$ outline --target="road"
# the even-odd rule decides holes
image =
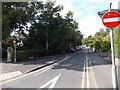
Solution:
[[[71,53],[68,57],[63,60],[59,62],[41,69],[27,74],[21,76],[4,82],[1,82],[0,85],[3,88],[112,88],[112,84],[111,67],[111,63],[107,61],[104,60],[104,58],[98,55],[87,48],[83,48],[85,49],[78,51],[74,53]]]

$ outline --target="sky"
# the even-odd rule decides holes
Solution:
[[[102,11],[108,9],[109,9],[109,4],[112,3],[112,8],[117,9],[118,7],[118,0],[53,0],[51,1],[55,1],[57,5],[58,4],[63,5],[64,8],[61,13],[64,16],[69,10],[71,11],[75,14],[73,16],[74,20],[76,20],[79,24],[79,30],[83,33],[85,38],[89,36],[89,35],[93,35],[97,32],[102,28],[105,29],[104,25],[102,24],[102,20],[100,18],[97,13],[100,11]]]

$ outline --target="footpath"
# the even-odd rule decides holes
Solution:
[[[106,57],[101,56],[95,52],[94,52],[90,50],[88,50],[88,53],[87,53],[91,69],[90,70],[91,74],[90,72],[91,80],[92,82],[93,80],[94,87],[97,88],[110,88],[108,89],[112,88],[112,71],[111,70],[112,66],[111,61],[107,60]]]
[[[12,63],[2,62],[1,60],[0,65],[0,82],[3,81],[8,80],[15,77],[19,76],[23,74],[28,73],[33,71],[44,67],[52,64],[61,60],[62,60],[68,56],[64,54],[62,54],[60,55],[50,56],[44,57],[37,59],[27,60],[19,62],[14,63],[10,62]]]

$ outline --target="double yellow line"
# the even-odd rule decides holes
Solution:
[[[82,77],[82,81],[81,88],[91,88],[93,86],[90,86],[90,76],[89,78],[90,74],[93,81],[94,87],[95,88],[97,88],[98,87],[94,74],[92,66],[87,54],[87,48],[86,50],[86,59],[84,63],[83,73]]]
[[[88,82],[90,82],[89,77],[89,64],[87,52],[87,47],[86,49],[86,59],[84,63],[83,73],[82,80],[81,88],[85,88],[89,88],[90,87],[90,83]],[[86,80],[87,86],[85,87],[85,80]],[[85,77],[86,75],[86,78]]]
[[[86,58],[86,61],[84,63],[83,73],[82,77],[82,81],[81,88],[85,88],[90,88],[90,84],[89,75],[89,65],[88,58]],[[85,87],[85,81],[87,84],[87,86]]]

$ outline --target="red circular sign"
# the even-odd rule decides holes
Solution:
[[[116,11],[110,11],[106,13],[105,13],[102,18],[102,21],[105,26],[109,28],[113,28],[117,27],[120,23],[120,14]]]
[[[16,40],[14,40],[13,43],[16,44]]]

